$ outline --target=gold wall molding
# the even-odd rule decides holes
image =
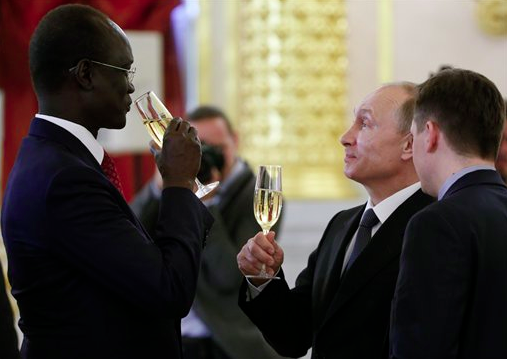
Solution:
[[[253,166],[261,164],[279,164],[283,166],[284,194],[287,198],[310,199],[324,199],[349,197],[355,195],[352,185],[343,175],[343,151],[338,139],[347,127],[347,88],[346,79],[348,62],[346,47],[347,21],[344,1],[242,0],[238,9],[238,76],[236,104],[242,141],[241,152]]]
[[[213,102],[213,92],[221,86],[228,100],[220,105],[224,105],[240,135],[240,153],[255,168],[261,164],[279,164],[283,166],[283,189],[285,197],[299,199],[328,199],[349,198],[357,195],[355,185],[343,175],[343,149],[339,142],[340,135],[348,128],[347,77],[348,63],[346,41],[348,27],[344,0],[262,0],[210,1],[200,0],[206,3],[201,9],[201,17],[209,17],[202,22],[207,26],[200,34],[201,68],[200,81],[208,81],[212,76],[206,74],[212,67],[204,56],[207,52],[213,59],[213,50],[209,50],[211,43],[216,43],[213,37],[218,35],[213,32],[213,6],[221,8],[223,21],[227,21],[225,38],[221,39],[226,45],[219,58],[211,61],[224,61],[227,71],[210,92],[208,83],[201,84],[200,88],[205,88],[200,99],[205,102]]]
[[[481,29],[488,34],[498,36],[507,35],[507,0],[477,0],[476,9],[476,18]]]

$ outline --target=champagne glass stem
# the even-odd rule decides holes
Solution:
[[[205,185],[204,185],[196,178],[195,177],[195,182],[198,188],[195,194],[198,198],[202,198],[203,197],[209,193],[218,186],[219,182],[215,182]]]
[[[270,278],[266,270],[266,266],[263,262],[261,269],[260,274],[259,272],[259,277],[266,278]],[[270,229],[271,228],[262,228],[262,231],[264,235],[267,235],[269,233]]]

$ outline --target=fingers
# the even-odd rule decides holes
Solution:
[[[191,127],[189,122],[181,120],[179,128],[178,127],[177,132],[180,132],[185,135],[186,134],[189,132],[190,127]]]
[[[249,253],[253,258],[257,260],[270,266],[274,264],[273,257],[272,259],[272,254],[274,254],[274,248],[271,243],[267,240],[265,236],[260,233],[253,238],[251,238],[247,243]]]
[[[283,258],[283,252],[280,247],[278,253],[269,239],[260,232],[253,238],[249,239],[240,252],[237,257],[238,267],[244,275],[258,275],[265,265],[266,272],[270,275],[272,275],[278,270],[282,263]],[[281,256],[277,254],[281,252]]]
[[[169,123],[168,130],[171,132],[176,132],[178,131],[183,120],[181,118],[177,117],[178,118],[173,118]]]
[[[238,263],[238,267],[243,274],[246,275],[256,275],[261,271],[262,267],[262,263],[253,257],[246,251],[246,252],[242,250],[238,255],[237,258]]]
[[[190,138],[192,138],[192,139],[200,144],[200,140],[198,136],[198,132],[196,128],[191,126],[190,127],[188,131]]]
[[[188,121],[186,121],[179,117],[176,117],[171,120],[169,124],[168,129],[173,132],[189,133],[192,137],[196,137],[197,135],[197,130],[193,127],[192,127]]]
[[[189,122],[177,117],[178,118],[173,118],[170,122],[166,132],[166,135],[181,133],[185,137],[199,144],[200,146],[200,138],[199,140],[197,129],[191,126]]]

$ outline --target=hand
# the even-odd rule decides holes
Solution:
[[[164,134],[163,145],[156,155],[157,165],[162,178],[163,188],[174,186],[187,188],[193,191],[195,185],[194,181],[200,166],[201,154],[201,146],[199,138],[197,136],[197,130],[188,123],[180,118],[174,118],[170,123]]]
[[[265,236],[262,232],[257,233],[255,237],[249,239],[238,254],[237,259],[238,267],[243,275],[258,275],[261,271],[263,263],[265,265],[265,269],[268,275],[273,276],[280,268],[283,262],[284,256],[283,249],[275,242],[275,232],[271,231]],[[264,283],[269,279],[252,278],[251,280],[254,285],[258,286]]]

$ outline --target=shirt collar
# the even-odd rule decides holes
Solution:
[[[420,182],[417,182],[399,191],[388,197],[379,203],[374,207],[371,201],[371,198],[369,198],[366,206],[365,211],[372,208],[379,220],[382,225],[396,209],[411,196],[418,190],[421,188]]]
[[[68,131],[79,140],[80,140],[83,144],[90,152],[100,165],[101,164],[104,156],[104,149],[92,134],[83,126],[73,122],[67,120],[52,116],[40,114],[36,114],[35,117],[45,120],[54,124]]]
[[[469,173],[480,170],[495,170],[494,166],[488,165],[473,165],[475,166],[466,167],[454,173],[448,177],[440,189],[438,193],[438,200],[441,200],[453,184],[455,183],[462,177]]]

